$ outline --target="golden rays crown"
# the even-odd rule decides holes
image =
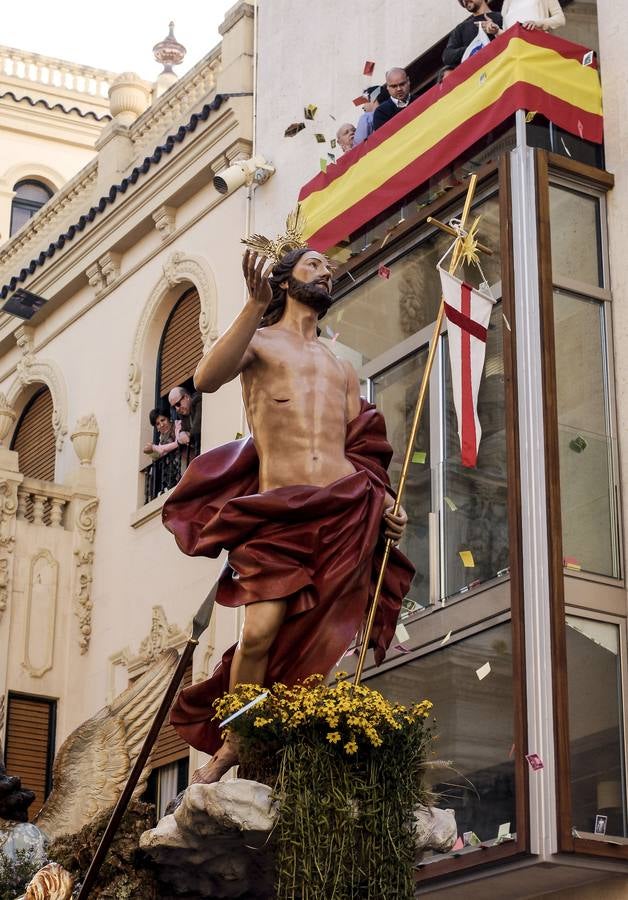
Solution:
[[[278,236],[273,240],[257,233],[241,239],[241,243],[258,253],[262,254],[277,262],[287,253],[293,250],[305,248],[307,244],[303,234],[306,222],[299,204],[295,209],[289,213],[286,219],[286,229],[284,234]]]

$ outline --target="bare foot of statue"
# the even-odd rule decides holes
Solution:
[[[238,763],[238,757],[237,744],[228,738],[220,749],[206,764],[195,771],[192,776],[191,783],[209,784],[218,782],[221,778],[230,768]]]

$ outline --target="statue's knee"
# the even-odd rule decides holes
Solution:
[[[244,626],[239,643],[240,651],[243,655],[253,658],[265,656],[269,649],[272,642],[272,636],[263,630],[258,628]]]

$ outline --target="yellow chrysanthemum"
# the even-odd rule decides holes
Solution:
[[[331,743],[337,743],[341,738],[339,732],[329,732],[326,737],[327,741]]]

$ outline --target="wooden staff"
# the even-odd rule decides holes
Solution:
[[[412,424],[403,462],[393,512],[393,516],[398,514],[417,435],[425,403],[431,373],[437,348],[444,315],[445,301],[442,295],[418,396]],[[455,228],[431,217],[427,219],[428,223],[434,224],[443,231],[456,237],[449,269],[450,274],[454,274],[460,262],[466,235],[466,225],[475,193],[478,175],[473,174],[470,179],[459,227]],[[383,556],[373,598],[365,626],[359,658],[354,677],[354,685],[360,683],[386,569],[393,543],[391,539],[386,539]],[[490,255],[492,251],[487,247],[476,243],[476,248]]]
[[[87,900],[137,784],[180,684],[202,634],[207,629],[211,617],[220,580],[220,576],[194,617],[190,636],[184,649],[141,750],[136,760],[126,784],[117,802],[80,889],[77,900]]]

